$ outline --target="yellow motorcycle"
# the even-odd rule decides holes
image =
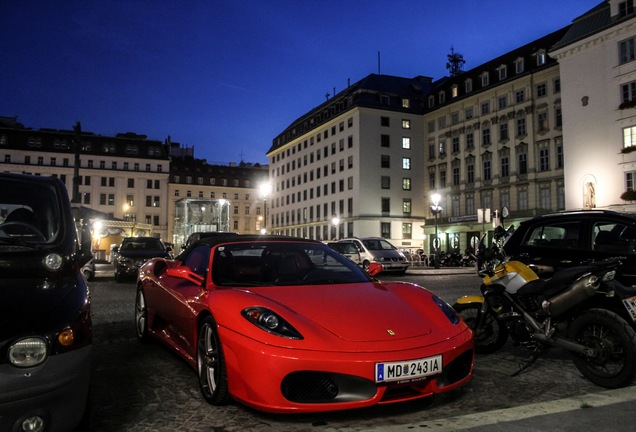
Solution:
[[[456,301],[454,308],[474,331],[476,353],[491,353],[503,347],[509,338],[517,345],[523,346],[532,352],[531,359],[513,375],[518,374],[534,363],[546,347],[561,347],[573,353],[573,361],[579,371],[592,382],[605,388],[617,388],[631,384],[636,374],[636,333],[630,324],[611,309],[622,307],[622,298],[633,289],[624,286],[614,279],[616,270],[622,263],[619,257],[561,270],[548,279],[540,279],[525,263],[507,260],[503,247],[508,232],[500,226],[495,231],[492,247],[486,247],[485,236],[481,239],[477,253],[477,271],[483,281],[480,289],[483,296],[465,296]]]

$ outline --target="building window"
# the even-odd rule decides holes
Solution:
[[[459,153],[460,149],[460,140],[458,136],[456,136],[452,138],[452,153]]]
[[[636,101],[636,81],[634,81],[629,83],[621,85],[621,102],[625,103],[628,102],[632,101]]]
[[[390,156],[388,155],[381,155],[381,168],[390,168]]]
[[[465,81],[465,92],[468,93],[472,92],[472,88],[473,88],[472,84],[472,80],[470,79],[469,79]]]
[[[474,135],[472,132],[466,134],[466,150],[470,150],[469,151],[474,149]]]
[[[385,116],[383,116],[380,118],[381,122],[381,126],[385,127],[389,127],[390,125],[390,118]]]
[[[442,104],[445,102],[445,92],[440,92],[438,96],[439,103]]]
[[[384,213],[390,213],[390,198],[384,197],[382,198],[381,199],[381,212]]]
[[[402,128],[405,129],[410,129],[411,127],[411,125],[410,120],[406,119],[403,119],[402,122]]]
[[[503,95],[498,98],[498,103],[499,109],[503,109],[507,108],[508,104],[508,100],[507,95]]]
[[[633,126],[629,127],[623,128],[623,147],[626,148],[636,145],[636,126]]]
[[[486,181],[490,181],[492,178],[491,161],[488,159],[483,161],[483,180]]]
[[[504,179],[505,178],[509,177],[509,160],[508,156],[505,156],[501,158],[501,175]]]
[[[549,130],[548,117],[548,115],[547,111],[542,111],[544,112],[539,112],[537,117],[538,121],[538,131],[540,132],[544,132]]]
[[[410,216],[411,212],[411,200],[407,198],[403,200],[403,214],[406,216]]]
[[[481,77],[481,83],[482,87],[485,87],[489,85],[489,74],[486,72],[484,72]]]
[[[402,189],[405,190],[411,190],[411,179],[409,178],[403,178],[402,181]]]
[[[504,122],[505,123],[500,123],[499,127],[499,131],[500,137],[499,136],[500,141],[506,141],[509,139],[508,132],[508,124]]]
[[[382,222],[381,225],[381,234],[382,238],[385,238],[390,239],[391,237],[391,223],[387,222]]]
[[[409,108],[410,106],[410,100],[405,98],[403,99],[402,100],[402,107],[405,108]]]
[[[489,101],[486,101],[481,103],[481,115],[486,115],[490,113],[490,106]]]
[[[629,0],[621,2],[618,4],[619,8],[619,15],[620,17],[624,17],[633,13],[634,11],[633,0]]]
[[[523,174],[521,175],[527,174],[528,169],[527,162],[527,154],[525,153],[520,153],[518,156],[518,168],[519,174]]]
[[[451,113],[451,124],[454,125],[458,124],[460,120],[458,111],[456,111]]]
[[[539,152],[539,170],[542,171],[548,171],[549,169],[549,149],[547,148],[541,148]]]
[[[522,89],[515,91],[515,99],[516,103],[521,103],[525,101],[525,91]]]
[[[524,60],[522,59],[517,59],[519,60],[515,61],[515,72],[518,74],[524,72]]]
[[[467,183],[469,184],[473,184],[475,181],[475,168],[473,163],[472,162],[467,164]]]
[[[411,147],[411,142],[410,137],[403,137],[402,140],[402,148],[405,149],[410,149]]]
[[[622,64],[627,63],[632,61],[636,58],[635,43],[635,38],[630,38],[619,42],[619,63]]]
[[[487,146],[491,144],[490,129],[491,128],[483,128],[482,131],[482,144],[483,146]]]
[[[556,162],[557,168],[563,168],[564,161],[563,150],[563,145],[559,143],[556,147]]]
[[[539,51],[541,52],[537,53],[537,65],[540,66],[545,64],[547,59],[547,55],[545,51]]]
[[[411,239],[412,237],[412,224],[410,223],[403,223],[402,226],[402,235],[403,239]]]
[[[523,117],[517,119],[517,137],[522,137],[526,136],[527,132],[526,125],[526,119]]]
[[[381,176],[381,188],[384,189],[390,189],[390,176]]]
[[[411,168],[411,159],[407,157],[403,157],[402,160],[402,169],[406,170],[410,170]]]
[[[538,98],[543,97],[545,97],[547,94],[547,87],[545,83],[541,83],[536,86],[536,95]]]
[[[381,147],[390,147],[390,135],[382,134],[381,137]]]
[[[453,172],[453,185],[455,186],[459,186],[460,182],[460,167],[458,166],[453,166],[452,170]]]
[[[549,187],[542,186],[539,190],[539,207],[542,209],[551,209],[551,195]]]
[[[464,111],[465,119],[467,120],[472,119],[474,115],[474,110],[472,106],[465,108],[465,113]]]

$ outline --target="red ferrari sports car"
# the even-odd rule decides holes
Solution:
[[[190,246],[175,260],[155,258],[142,265],[137,281],[136,324],[138,337],[143,340],[151,336],[161,341],[180,355],[197,371],[202,394],[209,403],[220,405],[233,399],[250,407],[267,412],[313,412],[348,409],[410,400],[456,389],[471,380],[474,357],[472,332],[447,303],[424,288],[410,283],[377,281],[347,258],[320,242],[289,237],[232,235],[200,240]]]

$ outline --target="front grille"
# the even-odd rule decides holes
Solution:
[[[455,383],[467,377],[470,373],[472,369],[474,353],[472,349],[462,354],[445,367],[444,371],[437,379],[437,383],[439,387],[447,386]]]
[[[376,392],[376,388],[375,383],[355,376],[325,372],[311,371],[299,371],[290,374],[284,378],[281,384],[281,391],[284,397],[292,402],[303,403],[324,403],[357,401],[372,398]]]

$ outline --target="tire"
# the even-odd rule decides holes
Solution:
[[[145,297],[145,295],[141,287],[137,289],[135,304],[135,322],[136,332],[137,336],[140,341],[144,342],[148,341],[149,337],[148,332],[148,315]]]
[[[216,323],[212,317],[205,317],[199,328],[197,339],[197,368],[200,388],[204,398],[207,402],[213,405],[223,405],[228,403],[230,399],[225,361]]]
[[[475,352],[481,354],[487,354],[495,352],[502,348],[508,340],[508,329],[490,313],[485,316],[480,329],[475,329],[475,325],[477,317],[481,309],[481,303],[460,304],[456,303],[453,307],[458,314],[463,318],[466,323],[474,332],[474,340]]]
[[[579,371],[589,380],[599,386],[612,389],[626,386],[632,383],[636,374],[636,334],[631,326],[616,313],[603,309],[591,309],[583,312],[575,318],[569,329],[569,335],[572,340],[599,351],[597,356],[593,358],[578,354],[573,357],[573,361]]]

